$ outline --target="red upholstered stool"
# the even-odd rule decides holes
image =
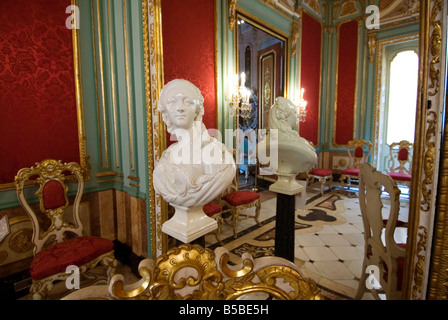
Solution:
[[[219,205],[212,202],[211,202],[204,205],[203,210],[205,214],[209,217],[213,217],[213,216],[222,212],[222,206]]]
[[[232,206],[238,206],[251,203],[259,199],[260,199],[260,195],[257,193],[250,191],[237,191],[229,193],[222,198],[224,200]]]
[[[396,172],[388,172],[387,174],[393,178],[394,180],[399,181],[410,182],[412,179],[412,175],[404,173]]]
[[[221,233],[223,221],[222,216],[223,207],[213,202],[211,202],[204,205],[203,210],[206,215],[216,220],[217,221],[218,227],[215,233],[215,236],[218,242],[221,242],[220,233]]]
[[[313,169],[315,170],[311,170],[308,174],[310,178],[316,179],[321,182],[321,195],[325,194],[324,193],[324,186],[327,181],[331,183],[333,179],[333,174],[332,170],[326,169]],[[331,190],[331,185],[329,187]],[[308,185],[308,180],[307,183]]]
[[[229,207],[232,217],[232,221],[234,233],[234,238],[237,238],[237,227],[240,217],[240,216],[248,218],[254,218],[258,226],[261,226],[261,223],[259,222],[259,218],[261,206],[260,194],[252,191],[242,190],[237,190],[224,195],[221,199],[223,205]],[[248,208],[256,206],[255,215],[251,216],[244,214],[242,216],[241,211]]]

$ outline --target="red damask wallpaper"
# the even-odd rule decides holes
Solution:
[[[306,121],[300,123],[299,130],[301,136],[317,145],[318,144],[319,124],[320,83],[321,71],[321,60],[322,38],[322,27],[320,23],[304,12],[303,11],[302,22],[302,35],[301,52],[302,56],[301,67],[301,86],[305,89],[304,98],[308,103]]]
[[[339,32],[338,72],[337,97],[336,127],[335,130],[335,141],[337,145],[345,145],[351,140],[353,140],[354,124],[355,99],[356,89],[357,54],[358,46],[358,22],[354,20],[341,24]]]
[[[20,168],[30,166],[47,158],[53,158],[65,161],[79,161],[79,153],[72,43],[72,31],[66,28],[65,22],[69,15],[65,11],[71,0],[0,0],[0,7],[0,184],[13,182],[15,175]]]
[[[198,87],[204,98],[204,103],[205,113],[203,119],[204,124],[208,128],[216,128],[216,96],[215,73],[215,39],[214,16],[215,12],[214,1],[206,0],[170,0],[168,1],[162,1],[162,20],[164,67],[164,77],[165,83],[178,78],[188,80]]]

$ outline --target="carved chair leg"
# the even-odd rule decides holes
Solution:
[[[259,218],[261,210],[261,201],[262,200],[258,199],[255,205],[256,206],[255,215],[255,220],[256,222],[259,227],[262,226],[259,220]]]
[[[233,236],[236,240],[237,236],[237,227],[239,219],[241,209],[236,208],[231,211],[232,212],[233,228],[234,236]]]
[[[116,269],[118,262],[115,258],[114,253],[115,252],[111,252],[111,253],[104,257],[101,261],[101,265],[106,266],[107,266],[107,283],[110,283],[111,278],[115,275]]]
[[[221,244],[222,244],[222,241],[220,236],[222,229],[223,219],[220,215],[222,214],[218,214],[216,217],[216,219],[218,227],[215,233],[216,240]]]
[[[345,190],[344,189],[345,181],[347,178],[345,175],[341,175],[340,180],[339,179],[341,186],[341,191]]]
[[[53,280],[51,279],[46,278],[41,280],[35,281],[34,280],[30,289],[30,293],[32,294],[33,300],[44,300],[53,287]]]

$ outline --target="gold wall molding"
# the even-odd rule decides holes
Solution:
[[[237,4],[238,0],[229,0],[229,12],[228,16],[229,22],[229,30],[233,32],[235,28],[235,25],[237,21],[237,10],[236,12]]]
[[[437,0],[434,4],[431,14],[431,22],[433,29],[431,36],[430,42],[431,46],[431,53],[432,57],[430,65],[430,73],[431,83],[429,87],[431,91],[427,93],[431,96],[435,96],[439,92],[440,88],[440,60],[442,40],[442,30],[441,19],[437,17],[442,8],[441,5],[441,0]]]
[[[162,222],[166,220],[168,208],[167,204],[160,195],[156,194],[153,185],[153,175],[154,165],[160,158],[164,149],[166,148],[165,126],[157,109],[157,101],[162,87],[164,83],[163,64],[162,20],[161,7],[161,0],[142,0],[143,18],[143,36],[144,50],[145,72],[146,106],[147,128],[148,153],[149,199],[150,204],[151,252],[153,259],[167,250],[167,236],[161,232]]]

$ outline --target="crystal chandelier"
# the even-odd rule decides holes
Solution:
[[[225,99],[229,102],[231,116],[234,116],[238,114],[242,117],[246,118],[250,117],[251,113],[251,106],[249,101],[251,94],[249,89],[245,86],[246,78],[245,73],[241,73],[241,84],[239,84],[239,78],[238,74],[235,75],[235,79],[233,84],[231,88],[230,98]]]
[[[304,95],[304,91],[306,91],[302,88],[300,91],[300,94],[298,94],[299,97],[297,101],[296,102],[297,114],[300,122],[304,122],[306,117],[306,113],[307,101],[305,101],[303,97]]]

